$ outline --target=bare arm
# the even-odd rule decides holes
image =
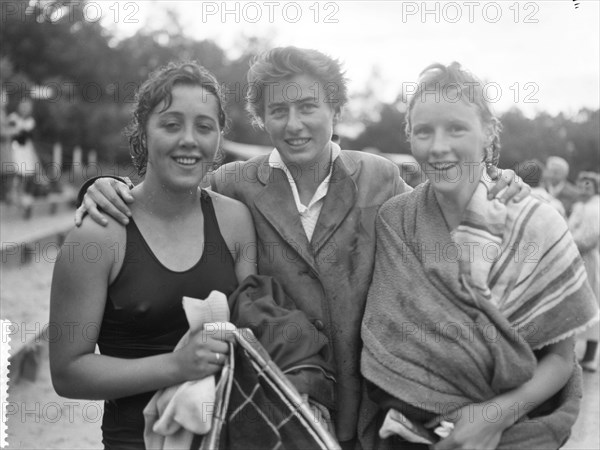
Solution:
[[[491,449],[496,448],[501,438],[503,431],[513,425],[523,416],[551,397],[564,387],[572,373],[573,365],[574,338],[571,337],[546,347],[532,378],[521,386],[494,398],[487,402],[464,406],[455,417],[461,417],[455,424],[454,432],[433,447],[437,450],[462,449]],[[489,419],[490,414],[494,414],[494,420]]]
[[[111,399],[154,390],[192,379],[198,379],[217,372],[221,367],[214,352],[228,353],[228,345],[217,336],[196,333],[187,345],[176,352],[136,359],[115,358],[94,353],[106,302],[107,285],[115,275],[115,245],[122,245],[124,241],[117,238],[119,225],[112,220],[106,229],[88,219],[82,227],[70,233],[55,266],[52,284],[50,318],[52,324],[60,331],[60,338],[50,341],[50,362],[53,385],[59,395],[74,398],[99,399]],[[92,247],[99,251],[91,257],[92,252],[83,250]]]

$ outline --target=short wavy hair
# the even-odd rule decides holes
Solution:
[[[442,95],[450,89],[457,89],[459,94],[455,100],[463,99],[472,104],[478,109],[482,123],[489,126],[492,134],[492,141],[490,145],[492,153],[491,160],[485,162],[498,165],[500,153],[500,134],[502,127],[500,120],[496,117],[489,102],[484,93],[485,85],[476,77],[457,62],[453,62],[448,66],[438,63],[431,64],[420,73],[417,89],[409,102],[406,114],[406,136],[410,139],[412,131],[410,116],[418,98],[425,92],[435,92]]]
[[[286,47],[278,47],[262,53],[253,59],[247,75],[247,79],[249,88],[246,95],[246,109],[250,116],[253,124],[263,128],[264,121],[266,85],[285,80],[298,75],[308,75],[316,79],[323,84],[326,100],[337,113],[348,102],[347,81],[341,62],[313,49],[304,49],[291,46]]]
[[[146,143],[146,129],[149,117],[156,106],[165,101],[163,111],[169,108],[172,102],[172,92],[175,86],[199,86],[216,97],[218,106],[218,122],[222,131],[226,130],[227,120],[224,97],[216,77],[209,71],[194,61],[186,61],[184,62],[172,62],[151,73],[149,77],[138,89],[136,93],[132,118],[125,132],[129,142],[131,158],[139,176],[145,176],[148,158],[148,151]],[[217,155],[216,159],[222,155]]]

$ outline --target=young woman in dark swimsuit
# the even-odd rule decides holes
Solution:
[[[89,219],[69,234],[56,264],[52,286],[50,320],[61,338],[52,340],[50,350],[52,380],[57,393],[65,397],[106,400],[102,427],[104,448],[144,448],[143,434],[144,426],[143,409],[156,390],[190,380],[200,379],[220,371],[228,351],[227,337],[199,332],[183,347],[173,352],[175,345],[189,328],[182,305],[182,296],[206,298],[213,289],[229,295],[245,277],[256,272],[253,254],[255,235],[252,219],[246,207],[238,201],[199,189],[200,182],[211,166],[220,146],[226,121],[219,84],[212,74],[195,63],[170,64],[156,72],[140,87],[129,135],[133,159],[144,180],[130,192],[136,200],[128,226],[111,219],[105,228]],[[97,343],[100,354],[94,352]]]

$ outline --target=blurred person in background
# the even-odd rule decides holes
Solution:
[[[13,130],[14,134],[12,138],[12,160],[15,165],[16,171],[16,175],[13,179],[13,185],[12,189],[15,203],[21,207],[25,218],[29,219],[31,215],[31,211],[33,200],[32,192],[37,178],[39,178],[41,168],[39,159],[34,146],[32,138],[35,127],[35,120],[33,117],[33,101],[29,98],[25,98],[20,101],[16,111],[9,114],[8,119],[9,125]]]
[[[580,194],[579,201],[574,204],[572,212],[568,220],[570,230],[583,259],[591,286],[598,302],[600,294],[600,198],[599,193],[600,173],[583,171],[579,173],[577,180],[577,188]],[[584,370],[594,372],[598,369],[598,344],[600,328],[597,324],[583,336],[586,340],[586,347],[584,355],[580,362]]]
[[[541,184],[543,174],[545,167],[542,162],[536,159],[532,159],[518,164],[516,168],[516,172],[532,189],[531,195],[551,205],[564,217],[566,217],[565,209],[561,201],[552,196]]]
[[[6,111],[7,93],[3,88],[0,93],[0,149],[1,179],[1,200],[10,202],[12,198],[13,179],[15,175],[15,168],[12,156],[12,138],[15,133],[14,127],[10,126]]]
[[[552,156],[547,158],[545,170],[543,172],[542,183],[547,192],[562,203],[567,217],[571,214],[572,207],[579,197],[579,193],[576,187],[568,181],[569,165],[565,159],[556,156]]]

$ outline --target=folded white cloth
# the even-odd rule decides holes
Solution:
[[[144,440],[147,449],[162,449],[189,448],[195,434],[205,434],[210,431],[215,401],[215,377],[211,376],[203,379],[185,382],[179,385],[169,387],[156,392],[144,410],[145,422]],[[213,290],[205,300],[183,297],[183,305],[190,328],[177,344],[175,351],[187,343],[191,334],[203,328],[208,331],[217,332],[230,332],[236,328],[229,321],[229,311],[226,297],[223,293]]]

